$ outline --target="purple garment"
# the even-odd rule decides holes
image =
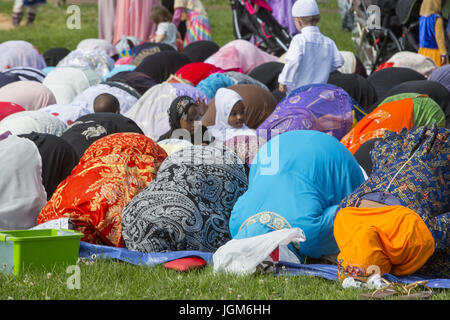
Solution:
[[[207,105],[210,101],[210,99],[203,93],[200,90],[193,86],[188,84],[178,83],[171,83],[172,86],[176,89],[176,93],[178,97],[181,96],[188,96],[195,100],[199,99],[198,98],[202,101],[204,100]]]
[[[445,65],[441,67],[434,70],[430,75],[427,80],[435,81],[438,82],[445,87],[450,91],[450,65]]]
[[[279,24],[284,27],[288,29],[288,32],[293,35],[299,32],[296,28],[294,20],[292,16],[292,7],[296,0],[268,0],[266,1],[272,9],[272,14]]]
[[[5,139],[9,136],[13,134],[9,131],[7,131],[1,134],[0,135],[0,141],[4,140]]]
[[[278,104],[274,111],[257,129],[257,135],[269,141],[272,137],[285,132],[297,130],[314,130],[323,132],[333,136],[340,140],[351,130],[353,122],[352,108],[354,103],[351,97],[342,89],[333,85],[323,84],[315,84],[301,87],[295,90]]]

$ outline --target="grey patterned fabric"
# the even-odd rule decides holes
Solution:
[[[127,205],[123,212],[123,219],[122,223],[124,244],[128,249],[147,253],[154,252],[191,250],[213,252],[232,238],[229,229],[229,218],[233,207],[238,198],[248,189],[248,183],[243,163],[231,150],[219,148],[200,146],[190,146],[182,149],[170,155],[162,164],[155,179]]]

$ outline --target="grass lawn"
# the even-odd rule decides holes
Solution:
[[[73,273],[66,273],[65,266],[57,266],[52,270],[29,269],[24,274],[17,277],[0,275],[0,300],[347,300],[358,299],[359,294],[366,291],[354,289],[343,289],[339,283],[315,277],[303,276],[275,276],[268,274],[257,274],[246,276],[237,276],[222,274],[214,274],[212,266],[209,265],[203,269],[182,273],[172,270],[165,269],[161,264],[154,267],[136,266],[122,262],[103,260],[89,263],[80,262],[80,289],[69,289],[67,283]],[[435,289],[432,300],[448,300],[450,296],[448,291]]]
[[[98,261],[92,264],[80,263],[81,273],[81,290],[69,290],[66,284],[70,275],[63,266],[56,266],[54,270],[29,270],[19,277],[5,276],[0,273],[0,300],[110,300],[132,300],[136,299],[163,300],[183,299],[190,300],[307,300],[326,300],[356,299],[361,290],[345,289],[338,283],[319,278],[303,276],[275,276],[262,274],[240,277],[222,274],[214,275],[211,265],[201,270],[183,273],[165,269],[161,266],[149,267],[136,266],[115,261]],[[51,3],[41,7],[34,25],[27,27],[23,26],[13,30],[0,30],[0,42],[19,39],[31,42],[42,52],[54,47],[62,46],[73,50],[82,39],[97,37],[97,5],[81,4],[81,30],[70,30],[65,26],[68,15],[65,8],[60,8]],[[204,0],[211,22],[214,41],[221,46],[233,39],[231,11],[226,0]],[[324,34],[334,39],[340,49],[353,51],[350,33],[341,31],[336,1],[321,1],[322,18],[320,28]],[[0,14],[6,17],[11,16],[12,0],[0,0]],[[434,290],[433,300],[448,300],[450,296],[449,290]]]

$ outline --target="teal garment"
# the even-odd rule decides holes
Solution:
[[[335,138],[324,133],[310,130],[297,130],[281,134],[271,139],[268,143],[261,147],[251,166],[249,177],[249,188],[237,201],[232,211],[229,226],[232,237],[236,239],[248,238],[284,228],[300,227],[306,235],[306,241],[300,243],[300,257],[319,258],[324,255],[337,254],[339,250],[333,235],[333,223],[339,202],[361,185],[364,180],[362,172],[357,162],[351,153]]]

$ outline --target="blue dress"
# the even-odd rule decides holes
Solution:
[[[236,239],[252,237],[285,228],[300,227],[304,232],[307,240],[301,243],[299,251],[293,250],[301,259],[305,257],[318,258],[324,255],[337,254],[339,250],[333,235],[333,223],[339,202],[361,185],[364,180],[362,172],[353,155],[335,138],[324,133],[311,130],[297,130],[281,134],[273,138],[265,145],[261,147],[251,166],[249,177],[249,188],[237,201],[232,211],[229,226],[232,237]]]

